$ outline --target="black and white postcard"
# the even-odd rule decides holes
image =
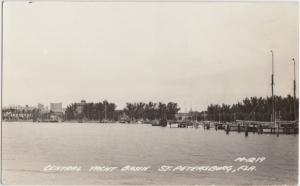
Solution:
[[[299,2],[258,1],[144,0],[75,1],[43,0],[6,0],[1,3],[1,178],[2,185],[297,185],[298,181],[299,71]]]

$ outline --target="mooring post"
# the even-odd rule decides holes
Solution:
[[[262,134],[263,134],[263,128],[261,124],[259,126],[259,133]]]
[[[228,123],[226,126],[226,133],[228,136],[230,129],[230,127]]]
[[[245,135],[247,138],[248,134],[248,124],[246,124],[245,127]]]
[[[279,135],[279,123],[276,124],[276,120],[275,122],[277,129],[277,138]]]

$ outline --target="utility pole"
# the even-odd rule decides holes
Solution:
[[[292,60],[294,64],[294,80],[293,85],[294,83],[293,88],[294,103],[294,118],[295,122],[297,119],[296,104],[296,69],[295,60],[293,57]]]

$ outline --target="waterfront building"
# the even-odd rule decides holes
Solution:
[[[38,103],[38,106],[37,106],[39,110],[43,110],[44,109],[44,105],[40,103]]]
[[[192,117],[191,117],[190,113],[179,113],[175,114],[175,116],[176,120],[181,121],[191,120]]]
[[[128,115],[124,112],[121,112],[123,113],[118,116],[118,120],[122,123],[129,123],[130,121],[130,119]],[[120,111],[119,113],[121,113]]]
[[[191,111],[187,113],[179,113],[175,114],[175,119],[179,121],[184,121],[199,120],[200,118],[200,112],[192,111]]]
[[[38,106],[37,107],[40,114],[44,114],[49,112],[48,107],[46,107],[42,104],[38,103]]]
[[[15,121],[20,120],[31,120],[34,112],[36,109],[36,107],[34,107],[26,105],[24,108],[24,106],[16,105],[12,105],[14,106],[4,107],[2,110],[2,119],[5,120],[11,120]]]
[[[79,103],[77,103],[76,110],[77,114],[82,114],[84,105],[86,104],[86,101],[85,100],[81,100],[81,102]]]
[[[62,121],[64,116],[63,115],[62,103],[60,102],[58,103],[50,103],[50,122],[57,121]]]
[[[62,113],[63,112],[62,109],[62,103],[60,102],[58,103],[50,103],[50,112],[57,113]]]

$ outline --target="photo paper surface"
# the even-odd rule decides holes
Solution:
[[[153,1],[4,1],[2,5],[1,101],[2,105],[1,142],[1,180],[3,185],[298,185],[298,65],[299,57],[298,2],[251,2]]]

